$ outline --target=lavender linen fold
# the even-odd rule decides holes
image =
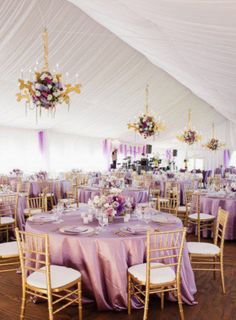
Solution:
[[[120,220],[115,220],[115,222],[109,225],[101,234],[88,237],[79,235],[79,236],[62,234],[58,231],[58,224],[50,223],[39,225],[35,225],[30,222],[26,222],[26,230],[30,232],[41,233],[48,233],[50,242],[51,260],[53,264],[63,265],[77,269],[82,273],[83,289],[83,297],[89,300],[95,301],[99,310],[122,310],[127,308],[127,271],[130,266],[145,262],[145,243],[146,235],[130,235],[126,237],[119,237],[115,232],[123,226],[131,226],[140,222],[134,221],[126,225]],[[196,291],[194,276],[186,247],[183,254],[182,274],[182,293],[183,301],[188,304],[195,304],[194,295]],[[64,217],[60,227],[70,225],[78,225],[82,223],[79,212],[77,214]],[[182,221],[178,220],[174,224],[167,226],[151,223],[152,227],[157,227],[162,230],[182,227]],[[133,308],[140,308],[139,304],[133,302]],[[98,222],[93,222],[90,226],[96,227]]]

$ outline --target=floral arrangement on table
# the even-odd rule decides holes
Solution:
[[[36,178],[40,180],[46,180],[47,179],[47,175],[48,175],[46,171],[38,171],[40,172],[36,173]]]
[[[231,190],[232,192],[236,192],[236,182],[232,182],[234,183],[231,183]]]
[[[135,203],[131,200],[126,198],[120,194],[111,194],[107,196],[101,195],[103,196],[95,196],[92,201],[91,198],[88,202],[89,206],[93,207],[93,208],[102,210],[103,212],[107,214],[107,216],[116,216],[114,215],[120,216],[125,215],[126,212],[134,210],[135,206]]]
[[[100,182],[100,185],[105,188],[120,188],[121,184],[121,180],[117,179],[117,177],[113,176],[103,176]]]
[[[202,146],[212,151],[215,151],[220,149],[225,146],[225,144],[220,142],[219,139],[214,138],[210,139],[205,145]]]
[[[185,129],[182,134],[178,135],[177,134],[177,139],[180,141],[185,143],[189,145],[192,145],[197,142],[201,140],[202,138],[196,130],[190,129]]]
[[[10,173],[10,175],[20,177],[23,175],[23,171],[17,168],[13,169]]]

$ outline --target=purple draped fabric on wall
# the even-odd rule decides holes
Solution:
[[[224,151],[224,168],[228,168],[230,160],[230,150],[226,149]]]
[[[39,130],[38,135],[39,149],[41,154],[44,155],[45,153],[46,142],[45,139],[45,135],[44,131],[40,131]]]

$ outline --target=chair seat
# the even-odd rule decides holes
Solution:
[[[165,198],[159,198],[159,201],[162,202],[169,202],[169,199]]]
[[[209,243],[199,242],[187,242],[187,244],[188,250],[190,254],[194,254],[211,255],[216,255],[220,253],[220,249],[217,245]]]
[[[176,279],[176,275],[173,269],[161,263],[151,263],[151,266],[163,266],[162,268],[152,269],[151,268],[150,278],[150,282],[151,284],[155,284],[157,285],[171,282],[175,280]],[[145,283],[146,281],[146,263],[142,264],[140,264],[132,266],[128,270],[129,273],[141,282]]]
[[[200,213],[200,220],[203,221],[213,220],[216,218],[212,215],[204,213]],[[189,219],[194,220],[198,220],[198,214],[196,213],[192,214],[191,213],[188,217]]]
[[[7,217],[1,217],[0,220],[0,225],[2,225],[13,224],[15,221],[15,219],[11,217],[5,216]]]
[[[78,271],[71,268],[69,268],[62,266],[55,265],[51,265],[50,267],[51,277],[51,285],[52,289],[54,289],[62,287],[67,285],[81,278],[81,273]],[[47,288],[46,273],[37,271],[35,271],[27,277],[27,284],[37,288],[45,289]],[[45,270],[45,267],[39,269],[44,270]]]
[[[30,215],[41,213],[44,211],[40,208],[27,208],[25,209],[24,210],[24,214],[27,215],[32,214]]]
[[[11,242],[7,242],[3,243],[0,244],[0,257],[3,258],[8,258],[13,256],[17,256],[19,255],[17,242],[15,241]]]
[[[179,206],[178,208],[178,212],[180,212],[183,213],[181,212],[186,213],[186,206]]]

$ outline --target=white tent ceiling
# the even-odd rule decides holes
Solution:
[[[209,6],[215,1],[201,1],[198,7],[196,1],[136,1],[72,0],[78,7],[65,0],[1,0],[0,5],[0,49],[0,125],[50,130],[89,136],[118,138],[127,140],[134,139],[134,135],[128,131],[126,124],[144,107],[144,89],[147,81],[150,85],[150,103],[153,113],[158,113],[166,122],[167,129],[157,140],[167,144],[175,143],[176,132],[185,126],[188,107],[192,108],[194,124],[206,135],[213,120],[221,130],[220,134],[225,138],[227,123],[226,118],[236,121],[236,112],[234,111],[236,74],[235,70],[236,52],[235,31],[232,27],[236,21],[230,19],[235,11],[236,6],[227,1],[223,1],[229,16],[225,21],[219,17],[222,13],[220,0],[214,7]],[[17,80],[23,67],[25,76],[29,76],[28,70],[34,68],[37,59],[42,67],[42,48],[41,33],[45,24],[49,31],[49,58],[52,71],[59,62],[59,68],[64,74],[69,71],[69,79],[73,82],[77,72],[82,86],[82,95],[73,97],[70,113],[63,107],[59,107],[55,119],[45,116],[36,124],[34,111],[29,112],[25,117],[24,107],[15,100],[17,89]]]

